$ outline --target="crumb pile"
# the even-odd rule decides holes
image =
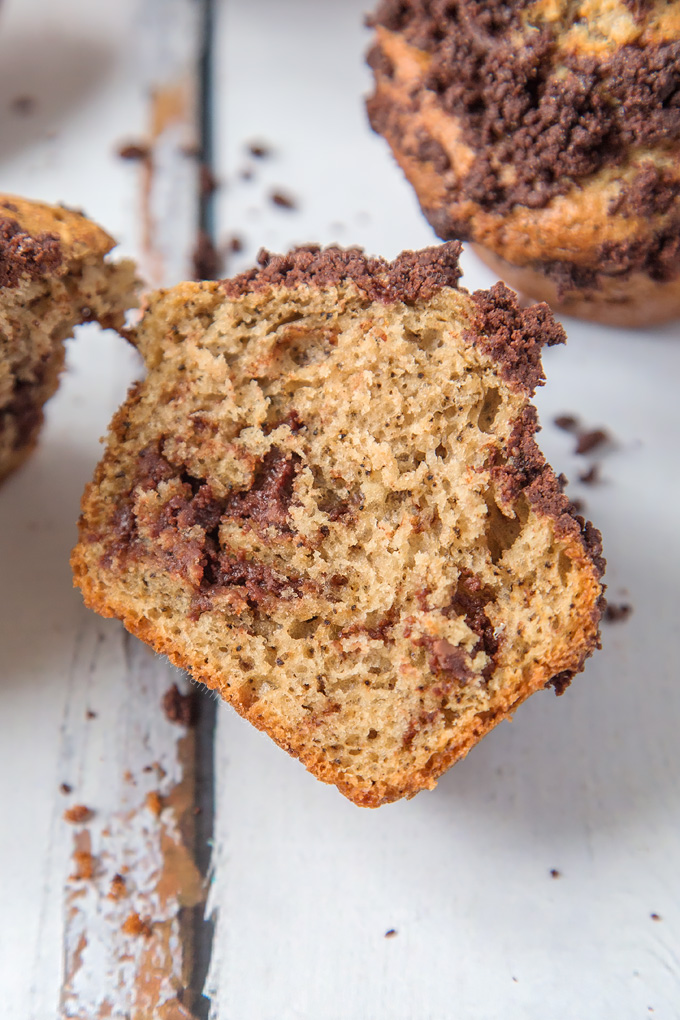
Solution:
[[[75,325],[96,319],[103,327],[123,327],[125,311],[136,304],[134,267],[130,261],[110,262],[104,258],[115,242],[102,230],[79,213],[10,196],[0,196],[0,479],[19,465],[35,446],[43,419],[43,405],[56,390],[64,359],[64,340],[71,336]]]
[[[261,253],[258,268],[228,281],[184,284],[152,294],[134,339],[147,364],[148,379],[134,386],[112,424],[105,454],[85,495],[72,569],[88,605],[104,615],[120,617],[127,628],[227,699],[239,712],[357,804],[375,806],[435,785],[438,776],[529,695],[551,683],[560,693],[597,645],[603,563],[598,532],[575,513],[533,439],[538,423],[528,397],[542,381],[541,345],[563,342],[563,332],[545,305],[522,310],[504,285],[470,295],[460,287],[457,242],[384,262],[353,250],[302,248],[282,257]]]
[[[663,0],[526,0],[480,3],[476,0],[383,0],[372,19],[377,38],[369,56],[377,86],[367,105],[372,126],[387,139],[439,237],[475,241],[481,255],[501,277],[527,293],[574,314],[627,326],[664,320],[680,313],[680,2]]]

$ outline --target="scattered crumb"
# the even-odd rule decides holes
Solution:
[[[518,983],[518,979],[514,976],[513,975],[512,980],[514,983]]]
[[[209,234],[199,229],[193,256],[194,280],[214,280],[221,277],[221,258]]]
[[[654,921],[658,922],[662,920],[661,916],[657,913],[654,912],[650,914],[650,918]]]
[[[578,419],[574,415],[565,414],[555,417],[553,421],[556,427],[565,431],[572,432],[577,431],[579,423]]]
[[[134,142],[122,144],[117,151],[119,158],[130,161],[143,161],[149,159],[151,154],[151,150],[149,145],[145,143]]]
[[[228,239],[227,244],[227,248],[230,252],[234,253],[238,253],[242,251],[244,247],[244,243],[242,238],[237,235],[233,235]]]
[[[27,116],[32,114],[35,110],[36,106],[36,102],[35,98],[29,95],[20,95],[11,100],[10,107],[11,111],[20,116]]]
[[[111,880],[111,884],[108,896],[109,899],[118,900],[127,895],[127,887],[125,878],[120,873],[116,873]]]
[[[579,476],[579,481],[584,484],[590,485],[597,484],[600,480],[599,466],[593,463],[587,471]]]
[[[85,805],[79,804],[67,809],[63,815],[64,820],[72,824],[81,824],[91,820],[94,816],[94,811]]]
[[[183,696],[175,683],[163,696],[161,706],[168,721],[189,727],[195,723],[195,697],[192,691]]]
[[[396,930],[392,928],[392,929],[387,930],[384,937],[387,938],[392,938],[396,936],[398,934]]]
[[[619,604],[619,605],[608,603],[604,612],[604,620],[607,622],[621,622],[627,619],[632,613],[632,607],[628,604]]]
[[[249,181],[253,179],[254,175],[254,171],[252,167],[244,167],[239,173],[239,178],[244,181]]]
[[[604,429],[596,429],[579,433],[577,444],[574,453],[582,455],[589,453],[603,445],[611,439],[609,435]]]
[[[218,187],[217,181],[210,167],[204,163],[201,163],[199,171],[200,191],[201,195],[207,196],[213,193]]]
[[[162,798],[158,791],[150,791],[146,797],[146,807],[158,818],[161,814],[164,806]]]
[[[75,867],[74,873],[70,877],[71,880],[90,880],[94,877],[95,861],[95,857],[87,850],[76,850],[73,855]]]
[[[135,782],[133,774],[130,770],[126,770],[123,774],[123,781],[130,784],[134,784]]]
[[[577,499],[573,499],[571,502],[571,506],[573,510],[577,513],[582,514],[585,510],[585,503],[581,500]]]
[[[552,868],[554,869],[550,869],[550,874],[553,879],[559,879],[561,876],[561,872],[557,869]]]
[[[152,930],[150,924],[146,921],[141,919],[138,913],[134,912],[127,917],[120,930],[125,934],[132,936],[143,936],[147,938],[152,935]]]
[[[61,793],[65,795],[72,793],[73,787],[69,784],[64,782],[60,784],[59,788]]]
[[[261,159],[270,157],[272,153],[271,147],[262,142],[253,142],[248,145],[248,150],[251,155],[256,158]]]
[[[91,720],[97,718],[98,713],[90,709],[87,709],[85,715],[85,716],[87,720]]]
[[[296,201],[289,195],[279,190],[277,190],[270,193],[269,197],[271,202],[277,207],[288,210],[296,210],[298,207]]]

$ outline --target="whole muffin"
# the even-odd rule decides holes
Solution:
[[[570,314],[625,326],[660,322],[680,313],[680,3],[663,0],[516,0],[509,2],[470,0],[383,0],[370,22],[376,29],[376,41],[369,55],[377,86],[367,105],[372,126],[388,140],[397,159],[415,189],[423,211],[439,236],[473,241],[478,254],[511,285]]]
[[[533,439],[538,424],[529,397],[542,378],[540,347],[565,339],[546,305],[523,310],[503,284],[471,295],[458,286],[458,242],[384,261],[353,250],[302,248],[280,257],[262,253],[258,268],[228,281],[184,284],[153,294],[133,338],[146,362],[148,377],[134,388],[112,423],[106,452],[83,499],[79,538],[71,563],[87,604],[105,616],[117,616],[127,628],[227,699],[240,713],[356,803],[372,807],[434,786],[439,775],[532,693],[551,684],[560,693],[597,645],[603,560],[598,532],[577,516]]]
[[[13,196],[0,195],[0,479],[19,466],[34,448],[42,425],[44,404],[56,390],[64,359],[64,340],[72,335],[75,325],[94,320],[106,327],[122,328],[126,310],[136,305],[136,273],[130,260],[115,262],[104,258],[115,243],[106,232],[78,212]]]

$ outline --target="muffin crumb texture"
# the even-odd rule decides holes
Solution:
[[[353,250],[302,248],[281,257],[262,252],[258,268],[229,281],[186,284],[152,294],[133,338],[145,360],[149,376],[134,386],[112,424],[106,452],[83,499],[80,537],[71,562],[87,604],[106,616],[117,616],[133,632],[224,697],[243,715],[358,805],[375,806],[433,787],[441,773],[532,692],[552,683],[560,694],[597,644],[603,562],[598,532],[576,515],[533,439],[538,423],[528,397],[542,380],[540,344],[561,342],[564,335],[545,306],[522,310],[504,285],[471,295],[458,287],[457,242],[383,262]]]

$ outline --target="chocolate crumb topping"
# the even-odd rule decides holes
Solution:
[[[284,255],[274,255],[262,248],[257,259],[259,266],[222,283],[225,291],[230,298],[279,286],[291,288],[299,286],[331,287],[349,280],[372,301],[379,301],[386,304],[401,301],[409,304],[419,300],[428,300],[443,287],[457,287],[461,272],[458,263],[461,247],[460,242],[454,241],[417,252],[405,251],[390,263],[379,257],[369,258],[358,248],[343,249],[330,247],[323,249],[318,246],[299,247]]]
[[[500,281],[487,291],[476,291],[471,295],[479,310],[478,320],[479,338],[470,332],[466,335],[498,362],[504,379],[530,395],[545,381],[541,361],[541,350],[544,345],[551,346],[565,342],[566,336],[562,326],[554,320],[551,310],[546,303],[532,305],[524,309],[520,308],[516,294]]]
[[[44,274],[55,273],[62,261],[62,253],[60,241],[56,235],[46,233],[33,237],[21,228],[15,220],[5,218],[0,220],[0,287],[15,287],[22,276],[27,275],[34,280]]]
[[[576,4],[552,25],[540,20],[540,11],[524,13],[530,2],[484,3],[477,0],[384,0],[369,23],[401,34],[408,43],[432,56],[423,84],[444,111],[462,123],[464,141],[476,151],[474,162],[465,177],[449,184],[452,201],[471,199],[484,208],[505,212],[517,203],[537,209],[602,167],[617,162],[630,147],[661,144],[680,137],[680,42],[622,46],[597,58],[557,51],[558,35],[569,30],[580,9]],[[381,132],[389,115],[382,99],[369,99],[369,115],[374,128]],[[629,0],[628,5],[639,22],[652,14],[647,0]],[[378,75],[382,74],[383,60],[373,52],[371,62]],[[512,176],[505,173],[508,164],[513,168]],[[522,32],[522,42],[518,44],[516,32]]]
[[[574,671],[562,671],[556,675],[547,682],[546,687],[552,687],[554,690],[556,695],[559,696],[563,695],[573,679],[575,674]]]

